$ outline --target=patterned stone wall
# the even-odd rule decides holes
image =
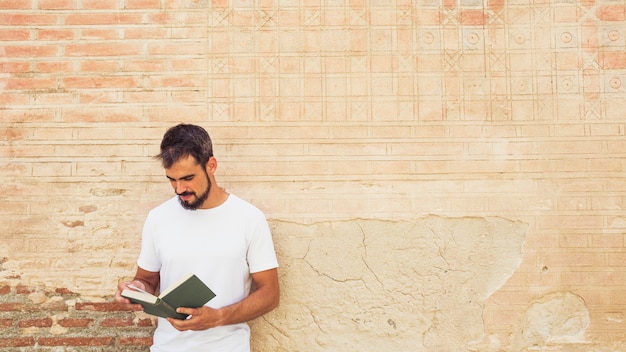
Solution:
[[[12,349],[145,349],[152,321],[110,304],[117,280],[134,272],[142,223],[148,210],[173,195],[157,162],[152,159],[165,128],[180,122],[201,123],[214,138],[219,185],[260,207],[270,219],[280,257],[283,298],[278,310],[254,322],[255,351],[377,351],[391,345],[398,351],[461,350],[484,351],[516,350],[611,351],[625,349],[624,321],[626,281],[624,152],[626,145],[626,6],[622,0],[571,1],[291,0],[0,0],[0,341],[0,348]],[[103,339],[83,339],[102,327]],[[63,326],[77,319],[86,326]]]

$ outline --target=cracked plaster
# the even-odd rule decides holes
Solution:
[[[310,225],[282,222],[271,222],[281,265],[280,271],[283,296],[280,308],[254,323],[253,338],[261,350],[318,351],[336,350],[349,351],[371,351],[447,350],[463,348],[484,337],[482,317],[485,300],[505,283],[521,263],[527,224],[499,218],[447,218],[431,216],[409,221],[358,220],[320,223]]]

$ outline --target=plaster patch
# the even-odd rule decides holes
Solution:
[[[551,294],[543,297],[530,305],[512,338],[512,346],[516,350],[522,350],[532,346],[542,346],[555,343],[577,343],[584,342],[584,335],[586,330],[590,323],[590,314],[583,299],[577,295],[569,292]]]
[[[255,322],[255,338],[264,351],[279,346],[284,350],[299,351],[305,345],[307,351],[341,350],[345,351],[390,350],[398,351],[466,348],[470,343],[484,338],[482,317],[485,300],[502,286],[520,265],[527,224],[499,218],[447,218],[431,216],[425,218],[403,221],[359,220],[318,223],[309,225],[271,221],[279,259],[282,291],[281,307]]]

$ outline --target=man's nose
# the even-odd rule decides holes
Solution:
[[[175,182],[174,187],[176,193],[179,194],[183,193],[185,188],[183,184],[180,182]]]

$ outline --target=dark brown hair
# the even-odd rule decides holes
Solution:
[[[203,128],[199,126],[190,124],[180,124],[168,129],[164,135],[160,147],[161,152],[155,158],[161,160],[162,164],[164,168],[169,168],[177,161],[188,156],[194,157],[197,162],[204,167],[208,161],[213,155],[212,143],[208,132]]]

